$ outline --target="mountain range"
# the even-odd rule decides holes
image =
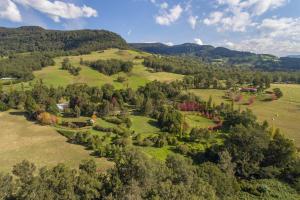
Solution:
[[[110,31],[104,30],[77,30],[71,31],[49,30],[36,26],[24,26],[17,28],[8,28],[0,27],[0,56],[6,56],[13,53],[34,52],[55,52],[59,51],[83,54],[98,50],[110,48],[129,49],[135,49],[155,54],[167,55],[168,56],[187,56],[199,58],[203,61],[210,63],[232,66],[240,66],[253,67],[258,69],[271,71],[274,70],[300,70],[300,60],[299,56],[279,57],[273,55],[263,54],[257,54],[249,52],[239,51],[221,47],[214,47],[210,45],[199,45],[191,43],[187,43],[179,45],[170,46],[160,43],[133,43],[129,44],[119,35]]]

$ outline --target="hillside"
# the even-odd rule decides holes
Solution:
[[[36,51],[75,51],[88,52],[93,50],[97,50],[115,47],[116,48],[129,48],[125,40],[115,33],[109,31],[101,30],[81,30],[69,31],[47,30],[37,26],[24,26],[17,28],[6,28],[0,27],[0,56],[7,55],[11,53],[31,52]]]
[[[199,45],[191,43],[187,43],[179,45],[170,46],[160,43],[132,43],[131,46],[138,49],[148,52],[159,54],[170,55],[186,55],[202,57],[208,57],[214,59],[226,57],[227,58],[242,56],[254,56],[255,54],[248,52],[244,52],[236,51],[221,47],[216,48],[210,45]]]
[[[300,70],[300,59],[296,57],[285,57],[279,58],[273,55],[263,54],[256,54],[248,52],[232,50],[222,47],[215,47],[208,45],[200,45],[188,43],[183,44],[179,45],[169,46],[164,44],[158,43],[133,43],[129,44],[134,48],[151,53],[157,54],[179,56],[187,56],[200,57],[201,59],[210,63],[220,63],[226,65],[231,65],[247,67],[253,67],[259,70],[265,70],[270,71],[279,70],[283,71],[290,70]]]

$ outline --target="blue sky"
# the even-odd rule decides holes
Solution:
[[[11,27],[16,27],[26,25],[38,25],[50,29],[59,29],[64,30],[89,28],[90,29],[106,29],[117,33],[124,37],[128,42],[161,42],[170,45],[178,44],[188,42],[192,42],[200,44],[208,44],[216,46],[224,46],[233,49],[243,50],[261,53],[269,53],[281,56],[283,55],[300,54],[300,0],[0,0],[0,26]]]

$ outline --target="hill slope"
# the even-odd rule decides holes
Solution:
[[[222,47],[215,47],[208,45],[200,45],[189,43],[178,45],[170,46],[159,43],[133,43],[129,44],[134,48],[151,53],[158,54],[168,55],[187,56],[194,56],[199,57],[206,61],[211,62],[216,62],[231,65],[247,66],[254,67],[261,70],[266,70],[270,71],[277,70],[300,70],[300,59],[298,58],[285,57],[279,58],[273,55],[263,54],[256,54],[249,52],[247,52],[232,50]]]
[[[81,51],[88,51],[104,49],[111,48],[129,48],[125,40],[115,33],[109,31],[101,30],[82,30],[68,31],[46,30],[40,27],[34,26],[23,26],[25,27],[13,28],[6,28],[0,27],[0,55],[6,55],[10,53],[30,52],[35,51],[74,51],[72,50]]]
[[[221,47],[216,48],[210,45],[200,45],[189,43],[187,43],[179,45],[169,46],[164,44],[158,43],[132,43],[131,46],[138,49],[148,52],[159,54],[170,55],[186,55],[202,57],[215,58],[221,58],[226,57],[226,58],[242,56],[254,56],[255,54],[248,52],[246,52],[236,51]]]

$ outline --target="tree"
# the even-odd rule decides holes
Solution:
[[[280,88],[274,88],[273,91],[277,98],[281,98],[283,95],[283,94]]]
[[[34,177],[34,173],[36,169],[36,166],[32,163],[26,160],[25,160],[18,164],[17,164],[14,166],[13,167],[12,173],[17,177],[18,177],[21,182],[21,183],[25,184],[29,184],[33,179]]]
[[[30,118],[34,118],[34,116],[38,110],[38,106],[35,100],[33,99],[31,95],[28,95],[25,102],[25,107],[24,107]]]
[[[163,106],[162,112],[159,114],[158,121],[159,126],[164,130],[165,130],[171,133],[178,134],[182,135],[182,134],[185,130],[184,123],[184,119],[183,115],[179,111],[172,107],[166,106],[164,108]]]
[[[199,176],[205,181],[206,181],[211,185],[212,185],[216,192],[217,196],[221,199],[232,199],[229,197],[234,197],[236,193],[240,190],[239,185],[234,175],[225,173],[220,170],[215,164],[207,162],[199,166],[198,172]]]
[[[78,118],[81,116],[81,111],[80,107],[76,105],[74,109],[77,119]]]
[[[190,133],[190,140],[193,142],[198,142],[204,139],[206,139],[206,140],[210,138],[211,134],[208,129],[193,128]]]
[[[144,114],[147,116],[151,115],[152,111],[153,113],[153,108],[152,101],[149,97],[146,101],[144,108]]]
[[[250,126],[246,127],[242,125],[238,125],[230,130],[228,137],[225,142],[225,148],[230,154],[232,158],[232,162],[236,164],[235,172],[237,176],[248,178],[254,176],[259,170],[262,162],[264,158],[264,154],[268,148],[270,140],[270,136],[263,128]]]
[[[293,142],[290,140],[286,138],[281,134],[277,132],[274,136],[270,143],[266,152],[264,162],[264,166],[272,166],[276,167],[283,168],[287,166],[296,159],[296,148]]]
[[[222,127],[223,129],[228,131],[231,127],[235,127],[237,125],[241,124],[246,127],[258,125],[256,121],[256,117],[251,110],[247,109],[247,110],[240,112],[236,110],[230,111],[226,113]]]
[[[0,173],[0,199],[12,199],[12,195],[16,188],[14,187],[13,178],[11,175],[7,174]]]

